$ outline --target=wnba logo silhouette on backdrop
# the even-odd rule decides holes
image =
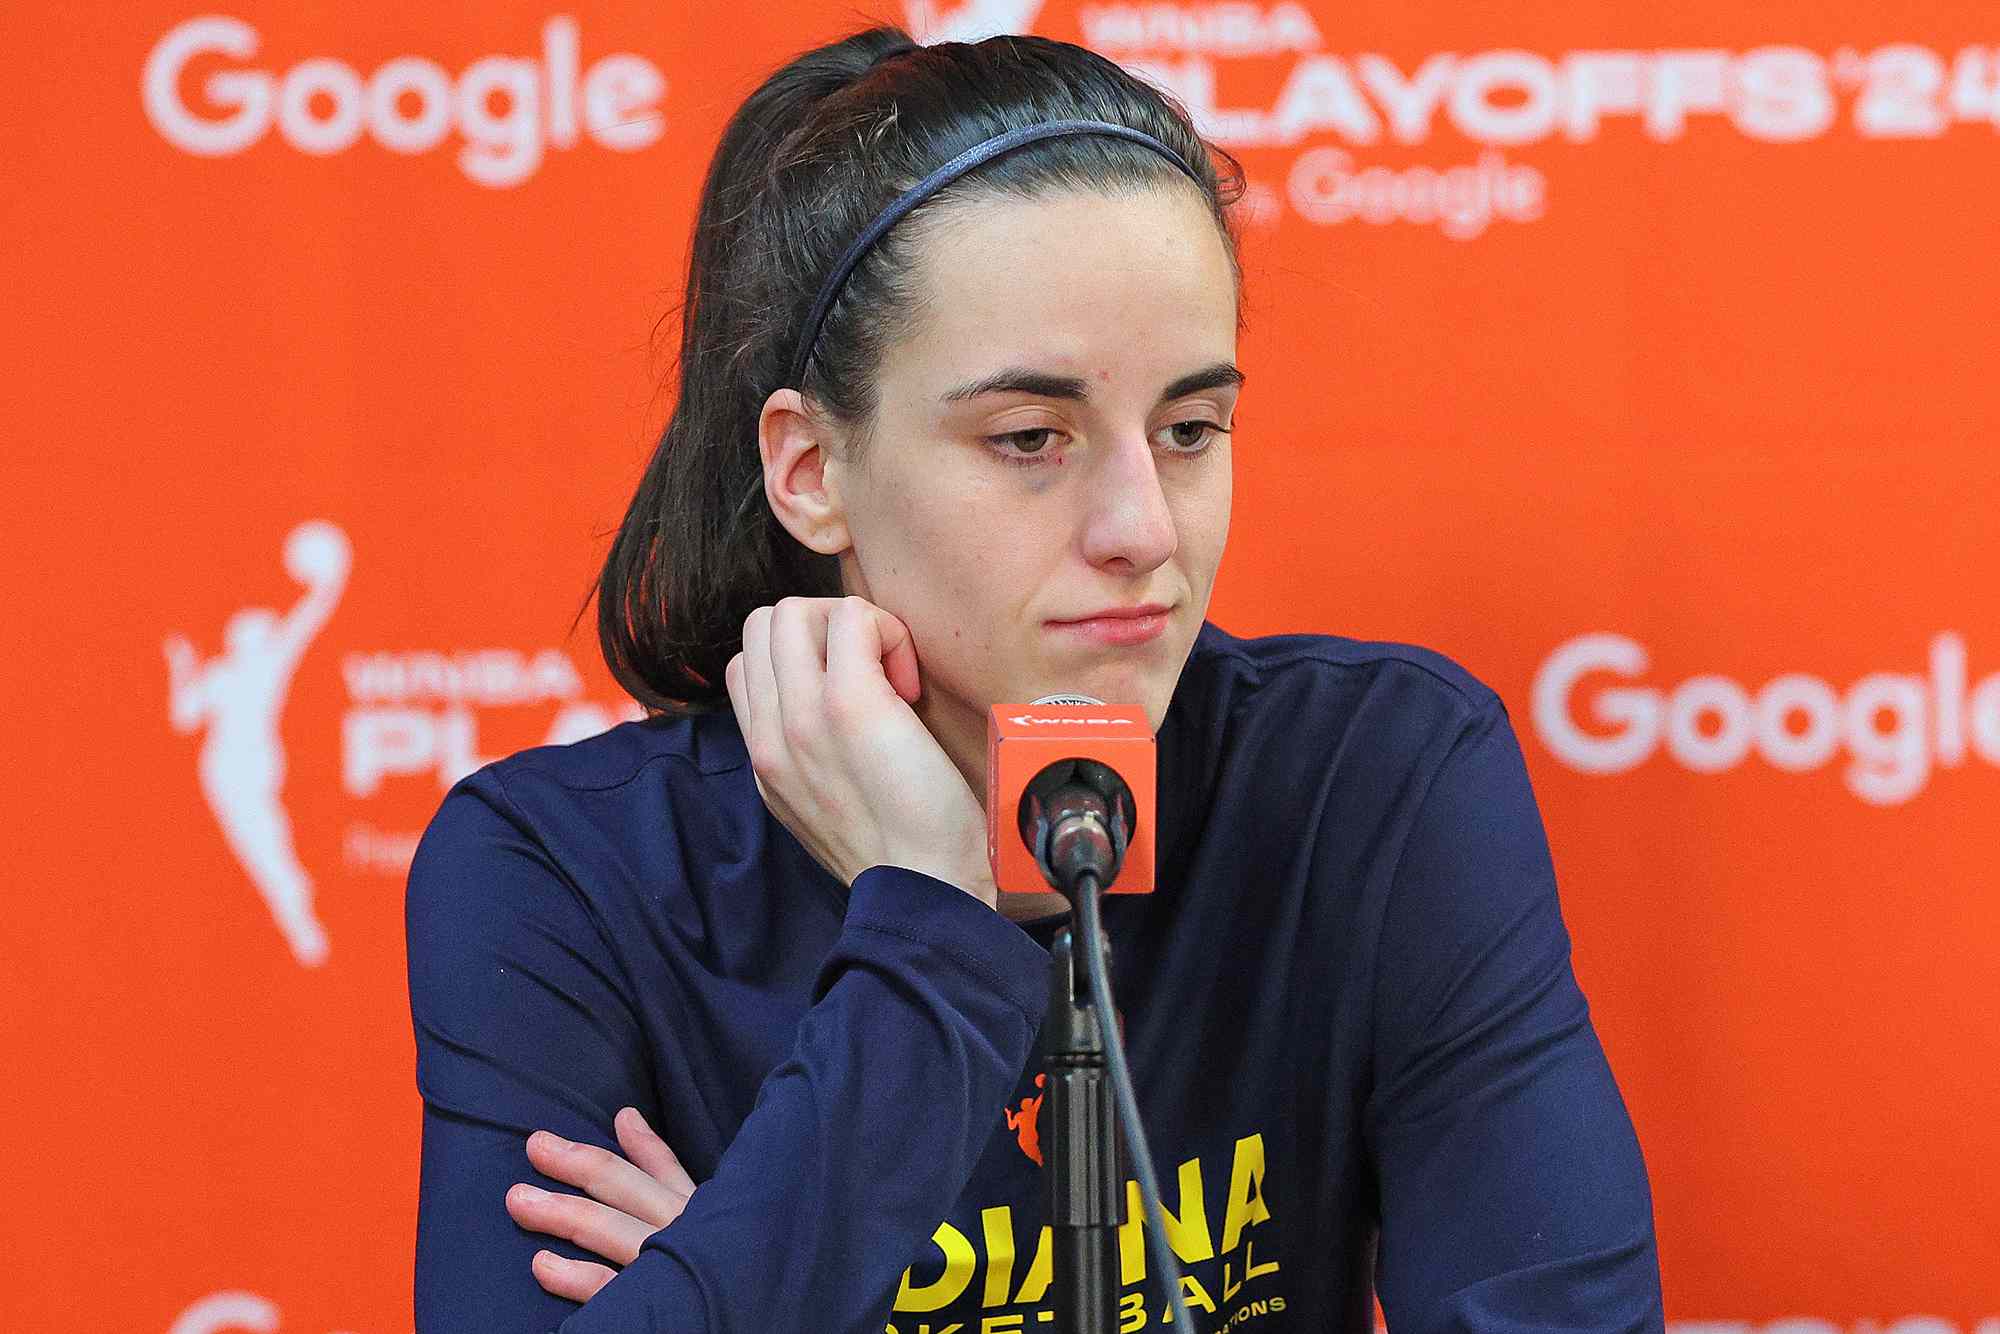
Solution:
[[[224,630],[224,652],[203,662],[186,636],[170,635],[164,645],[170,680],[170,717],[175,730],[184,734],[205,728],[198,765],[201,790],[230,847],[259,891],[297,960],[310,968],[325,961],[329,942],[313,908],[313,882],[296,855],[290,821],[280,797],[286,769],[279,723],[290,683],[308,646],[328,621],[345,588],[352,561],[351,544],[341,529],[322,520],[295,526],[282,546],[285,569],[306,591],[287,612],[252,606],[232,615]]]

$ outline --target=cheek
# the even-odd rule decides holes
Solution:
[[[885,487],[854,534],[858,555],[885,607],[937,638],[986,643],[1000,631],[992,624],[1007,607],[1019,604],[1032,580],[1026,557],[1036,548],[1024,539],[1019,522],[995,523],[988,516],[1011,509],[976,483],[954,484],[954,479],[938,476],[925,489]]]
[[[1205,583],[1212,578],[1226,545],[1232,505],[1232,477],[1225,460],[1220,460],[1224,465],[1187,488],[1180,497],[1176,509],[1183,555],[1183,565],[1193,578]]]
[[[1032,561],[1037,548],[1015,524],[1004,525],[967,516],[930,533],[920,552],[935,614],[959,626],[966,643],[994,649],[1007,641],[1017,611],[1046,576]]]

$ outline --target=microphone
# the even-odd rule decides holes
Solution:
[[[1058,1326],[1077,1334],[1109,1334],[1119,1326],[1117,1229],[1124,1221],[1117,1125],[1123,1126],[1150,1226],[1144,1229],[1153,1277],[1164,1296],[1165,1320],[1190,1328],[1177,1259],[1168,1242],[1159,1188],[1115,1015],[1100,899],[1103,893],[1150,893],[1154,888],[1157,745],[1143,710],[1070,694],[1045,697],[1026,705],[996,704],[990,710],[987,803],[989,854],[996,886],[1002,892],[1037,892],[1053,886],[1072,901],[1075,932],[1059,931],[1051,951],[1050,1006],[1043,1035],[1048,1081],[1044,1142]]]
[[[989,859],[997,889],[1003,892],[1072,892],[1079,875],[1092,870],[1104,893],[1149,893],[1155,885],[1156,742],[1142,708],[1110,704],[1080,695],[1052,695],[1028,704],[996,704],[990,709],[987,802]]]

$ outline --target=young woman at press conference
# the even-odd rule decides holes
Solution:
[[[1375,1291],[1394,1330],[1659,1329],[1661,1309],[1648,1187],[1637,1143],[1575,981],[1544,834],[1509,718],[1495,693],[1436,652],[1315,634],[1239,640],[1204,620],[1230,517],[1240,275],[1227,211],[1241,177],[1160,94],[1083,47],[1026,37],[924,47],[885,27],[806,53],[772,74],[730,120],[704,186],[692,244],[675,410],[616,537],[597,591],[607,660],[650,716],[574,745],[527,751],[478,771],[449,793],[422,841],[408,884],[408,954],[424,1124],[415,1292],[419,1333],[1046,1329],[1049,1277],[1034,1121],[1050,942],[1070,906],[1056,894],[997,894],[986,861],[983,807],[987,707],[1067,691],[1142,707],[1158,738],[1157,891],[1103,902],[1126,1047],[1195,1327],[1287,1334],[1367,1323]],[[1142,1247],[1123,1249],[1121,1328],[1156,1327],[1166,1314]],[[1277,422],[1241,448],[1298,448]]]

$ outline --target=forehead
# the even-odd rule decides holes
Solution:
[[[1172,379],[1193,364],[1232,360],[1235,347],[1237,293],[1227,245],[1199,192],[1171,182],[1131,194],[1064,193],[1028,198],[982,194],[946,205],[927,218],[915,241],[916,315],[907,334],[886,356],[881,378],[906,390],[963,381],[969,375],[1011,364],[1094,372]]]

